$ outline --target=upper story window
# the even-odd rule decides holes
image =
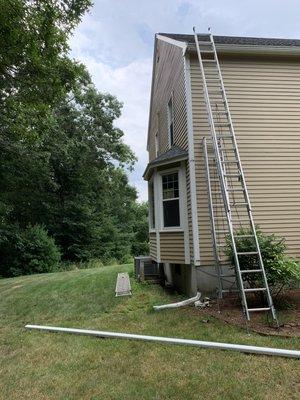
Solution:
[[[174,143],[174,117],[173,102],[173,98],[172,95],[168,103],[168,128],[169,142],[170,148]]]
[[[156,132],[155,137],[155,153],[156,157],[158,156],[159,148],[158,133],[159,132]]]
[[[163,223],[164,227],[180,227],[180,218],[179,195],[179,180],[178,171],[168,174],[162,175],[162,190],[163,212]]]
[[[149,221],[150,229],[154,229],[155,227],[155,209],[154,190],[154,185],[153,180],[152,178],[149,182],[148,190],[149,198]]]

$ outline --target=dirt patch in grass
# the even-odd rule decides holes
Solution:
[[[247,323],[249,331],[251,331],[265,335],[272,335],[286,337],[300,337],[300,290],[290,290],[282,300],[285,304],[289,304],[292,309],[282,310],[277,310],[277,312],[279,323],[279,329],[275,326],[270,316],[269,317],[264,313],[253,313],[251,316],[251,321]],[[236,295],[229,295],[225,298],[220,300],[211,300],[209,306],[203,309],[194,309],[193,312],[200,316],[202,323],[209,323],[209,317],[212,316],[227,324],[238,326],[247,329],[245,319],[242,313],[240,302]],[[252,307],[256,307],[254,303]]]

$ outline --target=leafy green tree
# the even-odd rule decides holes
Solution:
[[[90,0],[1,0],[0,24],[1,28],[0,43],[0,104],[1,108],[0,123],[3,143],[5,146],[5,139],[11,138],[34,141],[48,134],[48,129],[54,122],[52,107],[56,105],[59,100],[65,97],[74,84],[79,80],[90,80],[84,66],[70,59],[68,55],[68,39],[72,30],[79,22],[83,14],[92,5]]]
[[[27,274],[49,272],[55,271],[60,260],[60,252],[54,241],[43,227],[36,225],[22,230],[16,225],[11,225],[5,229],[0,229],[0,251],[1,257],[0,272],[0,276],[15,276],[23,274]]]
[[[43,226],[59,247],[64,260],[86,260],[97,258],[107,261],[114,258],[124,262],[133,254],[146,251],[147,241],[146,206],[136,204],[136,190],[129,185],[126,170],[133,168],[135,158],[128,146],[123,143],[123,132],[115,126],[115,121],[120,117],[122,105],[111,95],[101,93],[95,88],[85,67],[68,56],[68,37],[91,3],[86,0],[17,0],[1,2],[2,10],[0,21],[2,32],[0,40],[2,58],[0,58],[0,146],[1,153],[0,176],[2,185],[0,195],[0,228],[5,242],[5,232],[13,231],[21,244],[24,236],[32,238],[32,246],[40,246],[42,233],[27,236],[28,230]],[[23,273],[39,269],[29,266],[43,261],[32,254],[32,260],[27,257]],[[16,252],[12,251],[11,265],[18,258]],[[3,246],[0,255],[5,254]]]
[[[142,204],[135,203],[135,214],[133,230],[134,232],[134,239],[132,243],[132,254],[136,256],[141,255],[149,255],[149,233],[148,210],[148,203],[140,203]]]

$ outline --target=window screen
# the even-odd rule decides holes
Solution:
[[[176,227],[180,226],[180,221],[179,198],[179,191],[178,172],[162,176],[163,204],[163,215],[164,227]]]
[[[150,228],[155,228],[155,217],[154,198],[154,186],[153,181],[150,181],[149,184],[149,212]]]
[[[173,102],[172,97],[169,101],[168,106],[168,125],[169,141],[171,147],[174,143],[174,119],[173,106]]]

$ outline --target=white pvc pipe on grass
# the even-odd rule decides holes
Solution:
[[[201,293],[197,292],[197,295],[194,297],[184,300],[180,302],[167,304],[158,306],[153,306],[154,310],[158,310],[172,308],[177,308],[189,305],[194,303],[200,299],[201,295]]]
[[[25,328],[29,329],[53,332],[86,335],[104,338],[111,338],[124,339],[137,340],[184,345],[196,346],[202,348],[208,348],[226,350],[238,351],[246,353],[250,353],[275,356],[296,358],[300,358],[300,351],[294,350],[252,346],[235,344],[214,342],[195,340],[175,338],[143,335],[113,332],[90,330],[82,329],[68,328],[34,325],[26,325]]]

